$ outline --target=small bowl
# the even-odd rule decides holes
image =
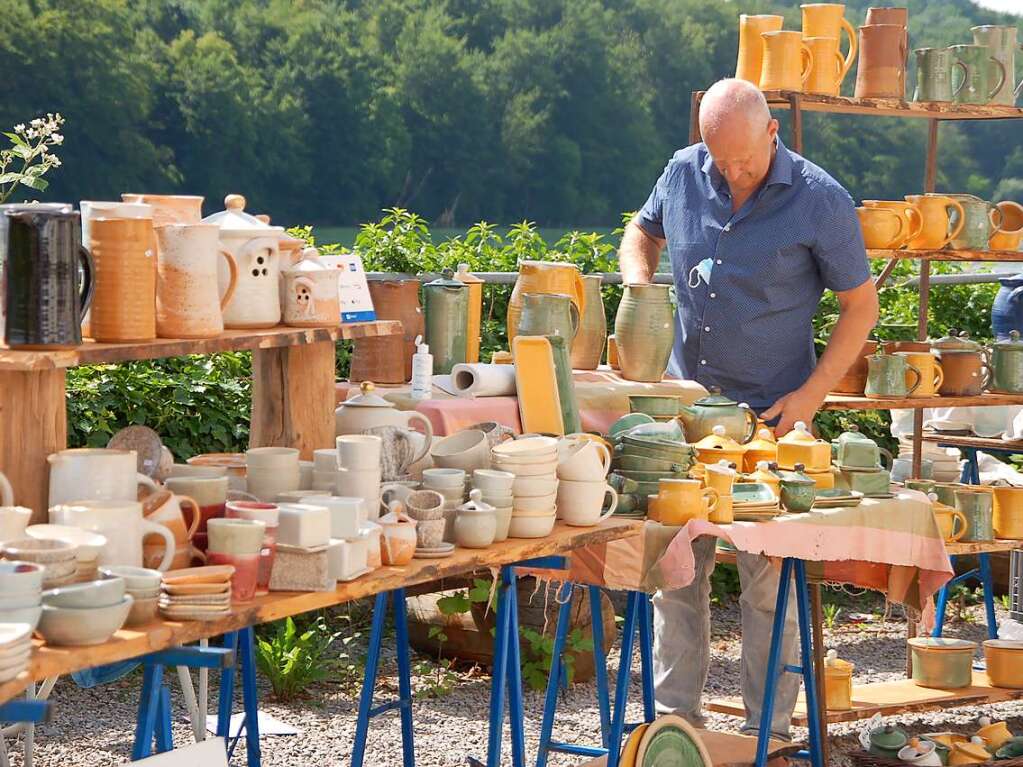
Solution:
[[[515,497],[537,497],[549,495],[557,492],[558,482],[556,475],[542,475],[533,477],[529,476],[517,477],[514,482],[512,492]]]
[[[512,515],[509,523],[508,538],[540,538],[549,535],[553,530],[556,519],[554,515],[543,517],[525,517]]]
[[[545,496],[529,497],[515,497],[512,505],[514,512],[539,512],[554,508],[556,502],[557,492]]]
[[[491,469],[476,469],[472,475],[472,483],[475,488],[480,490],[485,493],[489,492],[503,495],[511,492],[511,488],[515,479],[515,475],[509,472]]]
[[[23,538],[6,542],[1,549],[4,558],[14,560],[31,561],[45,565],[67,562],[75,560],[77,547],[64,541],[49,539],[39,540],[32,538]]]
[[[87,530],[65,525],[39,524],[27,527],[25,532],[28,537],[38,540],[57,540],[76,546],[76,557],[79,562],[86,562],[95,561],[107,544],[107,538],[103,535]]]
[[[534,511],[528,511],[528,512],[512,510],[512,515],[516,517],[543,517],[556,515],[557,511],[557,506],[551,506],[550,508]]]
[[[158,614],[159,606],[159,596],[145,599],[135,598],[124,624],[124,626],[136,626],[149,623],[155,620]]]
[[[41,602],[41,596],[40,592],[26,592],[22,593],[9,595],[7,594],[0,595],[0,610],[13,610],[38,606]]]
[[[492,506],[499,507],[511,507],[513,504],[514,496],[510,493],[506,495],[494,495],[484,492],[481,496],[482,501]]]
[[[80,608],[58,607],[45,605],[41,607],[42,613],[38,628],[39,632],[48,644],[59,646],[77,646],[102,644],[123,626],[134,603],[134,599],[129,595],[125,595],[121,601],[113,605],[100,608]]]
[[[18,594],[30,593],[38,595],[41,591],[45,568],[41,565],[33,562],[19,561],[0,561],[0,593],[8,597]]]
[[[442,488],[449,489],[454,488],[458,489],[464,487],[466,477],[466,473],[463,469],[445,468],[432,468],[423,470],[423,485],[424,489],[429,489],[438,490]]]
[[[502,458],[516,459],[521,457],[547,453],[552,453],[556,455],[558,442],[558,438],[542,436],[534,436],[506,441],[494,447],[492,451],[494,456]]]
[[[5,623],[22,623],[30,625],[34,632],[39,623],[42,610],[42,605],[37,605],[33,607],[29,607],[13,609],[0,609],[0,622]]]
[[[108,607],[119,603],[123,600],[125,592],[125,582],[123,578],[106,578],[44,591],[42,595],[42,605],[47,606],[84,609]]]
[[[146,590],[159,589],[162,581],[163,573],[157,570],[123,565],[100,568],[100,574],[107,578],[123,578],[125,585],[125,589],[129,592],[140,590]]]

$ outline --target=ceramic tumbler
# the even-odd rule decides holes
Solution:
[[[906,60],[908,51],[905,39],[905,27],[898,24],[874,24],[859,27],[859,44],[860,54],[857,69],[855,92],[856,98],[904,98]]]
[[[298,490],[300,478],[299,459],[299,451],[293,448],[275,447],[262,447],[246,450],[247,480],[247,490],[262,502],[273,503],[279,493]]]
[[[1013,106],[1023,89],[1023,80],[1018,85],[1015,81],[1015,53],[1018,46],[1017,37],[1017,28],[1012,26],[984,25],[971,28],[975,44],[986,47],[990,56],[999,66],[992,63],[990,75],[992,82],[998,82],[1000,70],[1006,74],[1000,86],[991,96],[989,103]]]
[[[875,354],[867,357],[868,373],[865,391],[866,397],[881,398],[901,398],[911,396],[916,392],[922,380],[921,372],[900,355]],[[907,374],[914,374],[909,376],[912,385],[907,385]]]
[[[381,470],[382,437],[374,435],[343,435],[336,438],[336,468],[343,468],[362,470]]]
[[[903,357],[907,361],[906,388],[910,388],[915,378],[914,370],[919,372],[919,385],[909,396],[915,398],[931,397],[936,396],[944,380],[944,374],[941,366],[934,355],[928,352],[896,352],[897,356]]]
[[[964,542],[984,542],[994,540],[993,515],[993,493],[989,490],[961,489],[955,491],[955,508],[965,516],[967,524],[967,532],[960,540]]]
[[[922,230],[922,217],[920,211],[911,203],[904,200],[891,201],[887,200],[863,200],[863,207],[883,208],[892,210],[900,214],[906,222],[901,247],[905,247],[909,241],[919,236]]]
[[[830,37],[804,37],[803,42],[810,51],[814,63],[803,89],[807,93],[836,96],[840,94],[841,85],[848,71],[845,60],[838,48],[838,40]]]
[[[784,18],[778,15],[755,15],[741,14],[739,18],[739,37],[737,63],[735,77],[759,85],[762,67],[763,55],[763,40],[761,36],[764,32],[777,31],[782,29]]]
[[[93,220],[90,247],[95,262],[96,284],[90,322],[90,334],[96,341],[115,343],[148,341],[156,338],[156,300],[157,266],[153,221],[146,219],[99,218]]]
[[[905,217],[897,211],[887,208],[863,206],[855,208],[860,225],[866,249],[898,249],[904,246],[907,240],[908,229],[909,225]]]
[[[953,92],[951,78],[953,59],[951,50],[945,46],[938,48],[922,48],[914,50],[916,62],[917,79],[913,100],[917,102],[951,102]]]
[[[802,91],[814,65],[813,55],[810,50],[803,42],[800,32],[780,30],[762,33],[764,44],[764,51],[761,75],[759,85],[761,90],[779,90]]]
[[[264,525],[263,539],[260,547],[257,577],[255,588],[255,594],[259,595],[269,593],[269,584],[276,553],[276,545],[279,522],[279,508],[277,504],[239,501],[230,501],[227,505],[225,518],[230,519],[256,520]]]
[[[947,196],[959,202],[962,209],[962,217],[960,218],[958,209],[952,211],[950,215],[953,226],[957,226],[963,221],[958,235],[952,238],[950,245],[954,250],[986,250],[991,236],[1000,232],[1003,222],[1002,211],[983,199],[970,194],[951,194]]]
[[[265,535],[266,526],[264,522],[251,519],[237,518],[222,518],[209,521],[209,547],[207,551],[207,562],[211,565],[231,565],[236,569],[231,577],[231,602],[248,602],[254,598],[259,578],[260,555]]]
[[[989,249],[994,250],[1018,251],[1023,237],[1023,205],[1009,200],[1000,202],[995,206],[1001,216],[1000,228],[989,237]],[[991,218],[995,218],[993,211]]]
[[[134,218],[153,219],[153,208],[143,203],[132,203],[112,201],[91,201],[81,200],[79,204],[81,215],[81,242],[87,245],[91,240],[91,223],[94,218]]]
[[[910,238],[907,244],[907,249],[935,250],[943,248],[961,233],[964,223],[962,205],[958,200],[942,195],[908,195],[904,198],[918,212],[921,222],[920,232],[914,237]],[[956,212],[956,224],[952,225],[951,212]]]
[[[962,44],[950,46],[953,62],[952,77],[953,101],[957,103],[972,104],[988,104],[1007,82],[1008,74],[1003,63],[992,56],[986,45],[974,45]]]

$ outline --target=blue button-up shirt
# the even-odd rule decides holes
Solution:
[[[675,152],[638,216],[638,223],[648,234],[666,241],[678,303],[674,346],[669,373],[720,388],[726,394],[760,411],[802,385],[816,365],[811,322],[825,288],[838,292],[858,287],[871,277],[853,201],[847,191],[825,171],[785,147],[780,140],[768,174],[761,188],[734,214],[728,186],[702,142]]]

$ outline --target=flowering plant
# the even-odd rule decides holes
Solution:
[[[3,132],[12,144],[11,148],[0,150],[0,203],[6,202],[20,184],[37,191],[44,191],[49,184],[42,177],[49,169],[61,166],[59,158],[51,152],[53,148],[62,144],[65,137],[58,131],[65,120],[60,114],[47,113],[46,116],[33,119],[28,126],[21,124],[14,126],[13,132]],[[12,168],[20,162],[20,169]]]

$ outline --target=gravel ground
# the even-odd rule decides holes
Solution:
[[[35,764],[39,767],[95,767],[124,764],[129,758],[140,677],[135,675],[119,683],[83,691],[66,679],[59,682],[51,698],[56,704],[54,722],[37,728]],[[447,767],[466,764],[466,756],[485,757],[490,676],[475,670],[463,671],[449,693],[436,697],[420,694],[413,706],[417,763],[425,767]],[[306,700],[286,705],[272,703],[262,690],[263,710],[303,730],[299,736],[264,737],[261,742],[264,764],[270,767],[292,767],[349,763],[357,703],[352,695],[339,693],[336,685],[325,684],[314,689]],[[827,633],[827,645],[838,650],[840,657],[856,663],[856,682],[902,679],[905,660],[904,625],[898,613],[888,622],[876,614],[861,623],[847,619],[857,609],[879,608],[880,602],[864,602],[853,608],[844,608],[835,630]],[[707,695],[735,695],[739,682],[738,607],[734,604],[714,609],[711,670]],[[893,717],[889,720],[914,732],[963,728],[968,730],[980,714],[1007,719],[1012,730],[1023,735],[1023,701]],[[574,686],[560,705],[554,736],[572,742],[595,745],[599,738],[599,722],[593,682]],[[366,761],[367,767],[391,767],[401,764],[400,730],[396,713],[387,713],[371,722]],[[526,692],[527,764],[535,758],[543,694]],[[856,749],[856,725],[831,726],[832,765],[850,764],[841,753]],[[985,638],[982,609],[970,609],[971,621],[951,624],[946,634],[979,641]],[[393,657],[386,657],[383,677],[378,683],[377,701],[396,691]],[[634,669],[629,708],[630,720],[637,720],[641,713],[637,658]],[[181,707],[176,708],[175,742],[186,743],[191,735]],[[712,729],[733,730],[739,721],[723,715],[707,714]],[[428,692],[430,676],[420,667],[413,683],[420,693]],[[550,761],[552,767],[577,764],[582,760],[555,754]],[[21,766],[20,743],[10,742],[14,767]],[[611,673],[617,671],[618,657],[614,650],[608,660]],[[171,693],[176,705],[181,702],[175,675]],[[805,737],[805,731],[794,730],[795,737]],[[511,764],[506,745],[504,764]]]

